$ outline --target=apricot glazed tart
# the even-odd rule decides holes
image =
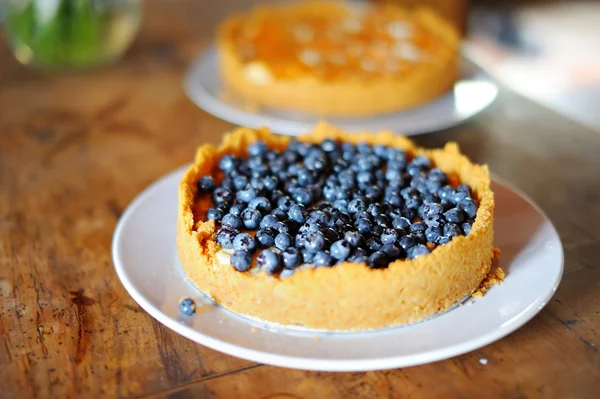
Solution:
[[[456,29],[433,11],[425,8],[406,9],[398,5],[358,5],[347,2],[329,1],[311,1],[276,5],[262,5],[246,13],[232,16],[224,21],[218,29],[217,42],[220,72],[228,91],[244,99],[248,104],[329,116],[365,116],[392,112],[420,105],[434,99],[450,89],[457,79],[459,66],[459,34]]]
[[[473,164],[459,150],[457,144],[449,143],[442,149],[421,149],[405,138],[388,132],[348,134],[326,124],[319,124],[313,132],[293,140],[271,134],[268,129],[240,128],[226,135],[221,146],[203,145],[197,151],[195,159],[179,185],[178,228],[177,246],[180,260],[187,276],[197,287],[221,305],[235,312],[268,322],[326,330],[364,330],[417,322],[449,308],[474,291],[490,271],[493,255],[493,216],[494,200],[487,167]]]

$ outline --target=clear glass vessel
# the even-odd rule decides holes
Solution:
[[[3,25],[6,36],[16,58],[23,64],[45,69],[82,69],[107,64],[118,60],[129,47],[135,38],[141,22],[142,8],[141,0],[2,0]]]

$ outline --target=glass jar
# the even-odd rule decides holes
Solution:
[[[21,63],[44,69],[74,69],[87,68],[110,63],[120,58],[133,42],[140,25],[142,10],[141,0],[5,0],[3,10],[5,34],[16,58]]]

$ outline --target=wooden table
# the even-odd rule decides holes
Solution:
[[[225,14],[230,3],[156,0],[147,2],[147,14],[140,38],[122,62],[110,68],[77,74],[45,76],[18,66],[3,45],[0,56],[0,397],[125,397],[129,396],[303,398],[395,397],[600,398],[600,264],[596,255],[600,252],[600,134],[504,89],[497,102],[480,116],[460,127],[415,138],[419,145],[437,146],[454,139],[473,160],[488,163],[493,171],[529,194],[554,221],[565,246],[565,273],[558,292],[542,312],[524,327],[498,342],[471,353],[434,364],[382,372],[352,373],[303,372],[261,365],[220,354],[174,334],[140,309],[123,288],[113,269],[110,251],[112,231],[123,209],[150,182],[192,159],[194,147],[204,142],[216,143],[230,126],[193,106],[181,89],[182,73],[194,55],[204,47],[217,20]]]

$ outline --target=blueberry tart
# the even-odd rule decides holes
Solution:
[[[177,246],[180,260],[187,277],[201,290],[221,305],[237,313],[273,323],[336,331],[359,331],[417,322],[446,310],[477,289],[489,272],[493,256],[493,219],[494,199],[487,167],[473,164],[451,142],[441,149],[419,149],[409,139],[388,132],[347,134],[322,122],[310,133],[295,139],[273,135],[268,129],[240,128],[224,136],[221,146],[203,145],[197,151],[194,162],[186,172],[179,186],[178,226]]]
[[[397,4],[370,5],[328,0],[261,5],[251,11],[229,17],[219,26],[217,38],[220,72],[228,92],[242,98],[251,107],[262,106],[328,116],[365,116],[392,112],[417,106],[430,101],[450,89],[457,79],[459,66],[459,34],[455,28],[432,10],[424,8],[407,9]]]

